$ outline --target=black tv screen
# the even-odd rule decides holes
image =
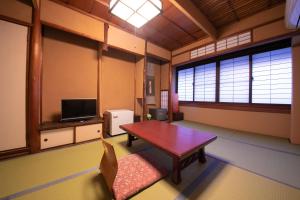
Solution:
[[[96,99],[62,99],[61,102],[61,121],[77,121],[85,120],[91,118],[96,117]]]

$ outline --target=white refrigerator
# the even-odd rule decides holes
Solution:
[[[113,136],[125,133],[125,131],[119,128],[120,125],[133,123],[134,116],[134,112],[130,110],[120,109],[118,110],[107,110],[109,118],[109,126],[110,126],[109,130],[109,134]]]

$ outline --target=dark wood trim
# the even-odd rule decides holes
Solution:
[[[262,104],[234,103],[225,103],[205,102],[186,102],[180,101],[179,104],[181,106],[187,106],[205,108],[219,109],[232,110],[244,111],[259,112],[278,113],[290,113],[291,111],[291,105],[275,104]]]
[[[26,147],[28,148],[30,144],[30,136],[29,131],[30,133],[29,126],[30,117],[29,112],[29,77],[30,65],[31,45],[32,31],[32,27],[28,27],[27,45],[26,65],[26,100],[25,98],[26,104],[26,121],[25,119],[26,127]]]
[[[168,115],[169,114],[168,118],[169,120],[167,121],[172,122],[173,120],[173,107],[172,102],[173,104],[172,95],[173,91],[172,76],[173,78],[172,71],[172,66],[170,62],[169,64],[169,71],[168,82],[169,86],[168,101],[168,113],[169,111]]]
[[[252,87],[253,79],[252,75],[253,67],[252,61],[253,63],[252,58],[252,54],[250,54],[249,57],[249,103],[252,104]]]
[[[42,50],[41,46],[42,40],[41,32],[40,9],[35,7],[33,10],[33,25],[31,41],[30,64],[28,86],[28,101],[29,99],[28,106],[29,110],[28,111],[28,116],[30,116],[27,124],[29,132],[29,145],[31,153],[40,152],[40,139],[39,126],[41,119],[40,120],[41,90],[41,82],[42,60]]]
[[[152,54],[148,52],[147,51],[146,49],[146,54],[144,55],[146,55],[153,58],[163,62],[170,62],[170,60],[168,60],[162,57]]]
[[[192,82],[193,88],[193,101],[195,101],[195,71],[196,67],[194,67],[193,70],[193,84]]]
[[[108,51],[108,33],[109,25],[106,23],[104,23],[104,40],[103,49],[106,51]]]
[[[145,50],[144,63],[143,78],[143,106],[142,104],[143,109],[142,114],[144,116],[141,117],[142,121],[145,120],[147,120],[146,113],[147,115],[146,111],[147,107],[146,102],[146,84],[147,68],[147,58],[146,54],[148,42],[146,40],[145,42]]]
[[[276,49],[283,48],[289,46],[291,46],[291,42],[290,37],[281,37],[281,38],[267,42],[261,43],[254,45],[248,46],[243,49],[237,48],[233,48],[228,51],[219,53],[209,56],[205,56],[200,59],[194,59],[179,65],[179,64],[174,65],[177,69],[177,70],[194,67],[195,66],[201,64],[205,64],[213,62],[217,62],[221,60],[228,59],[240,56],[263,52]]]
[[[89,120],[81,122],[77,121],[78,122],[44,122],[39,126],[39,130],[41,131],[57,129],[72,127],[83,126],[89,125],[102,123],[104,122],[103,119],[99,118],[94,118]]]
[[[76,126],[74,126],[73,129],[73,142],[75,145],[77,141],[76,140],[76,134],[77,136],[76,130]]]
[[[31,23],[25,22],[17,19],[6,16],[0,14],[0,20],[1,20],[13,23],[20,25],[27,26],[27,27],[31,27],[34,25]]]
[[[174,67],[178,67],[183,65],[187,65],[192,63],[197,62],[204,60],[210,59],[216,57],[221,56],[239,51],[243,51],[243,49],[246,49],[255,47],[270,43],[275,42],[281,40],[287,39],[300,34],[300,30],[298,30],[285,34],[271,38],[270,38],[256,42],[254,42],[239,46],[235,47],[222,51],[220,51],[216,53],[210,54],[206,56],[199,57],[185,61],[181,63],[178,63],[173,65]]]
[[[13,149],[11,150],[1,151],[0,154],[0,160],[4,160],[12,158],[19,156],[20,156],[24,155],[29,154],[30,150],[28,147],[24,147],[24,148]]]
[[[134,107],[133,111],[134,109],[134,116],[137,115],[137,99],[136,94],[137,88],[136,90],[137,80],[137,71],[136,73],[137,69],[137,56],[134,57],[135,62],[134,71],[134,97],[133,99]]]
[[[218,102],[219,102],[220,92],[220,62],[216,62],[216,96],[215,101]]]
[[[101,43],[99,41],[97,52],[97,107],[96,105],[97,111],[97,116],[100,117],[100,84],[101,68],[102,62],[101,64],[102,60],[102,47],[103,47]]]

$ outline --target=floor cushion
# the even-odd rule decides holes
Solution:
[[[132,154],[124,157],[118,160],[118,169],[117,174],[115,180],[113,184],[113,190],[116,200],[121,200],[126,199],[132,196],[138,192],[144,189],[167,175],[167,170],[158,164],[159,163],[152,158],[149,154],[143,153],[139,153],[135,154]]]

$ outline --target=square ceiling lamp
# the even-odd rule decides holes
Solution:
[[[139,28],[145,24],[156,16],[161,12],[162,8],[162,4],[161,0],[111,0],[110,3],[110,12],[115,15],[131,24],[137,28]]]

